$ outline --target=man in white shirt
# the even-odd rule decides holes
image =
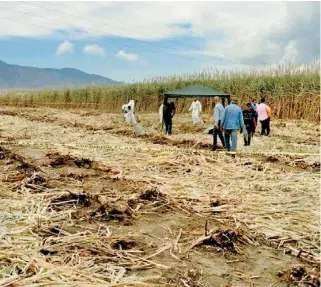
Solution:
[[[213,145],[212,149],[214,152],[217,148],[217,136],[219,136],[221,142],[224,149],[225,145],[224,138],[222,132],[222,125],[223,123],[225,110],[220,98],[219,97],[215,97],[214,99],[215,105],[213,112],[214,112],[213,116],[214,120],[213,119],[214,124],[213,135]]]

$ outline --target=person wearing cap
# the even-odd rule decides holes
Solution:
[[[226,107],[224,117],[223,124],[225,143],[226,149],[229,151],[236,151],[237,145],[237,135],[239,129],[242,128],[244,135],[247,135],[247,131],[245,126],[244,123],[242,109],[237,105],[237,101],[236,99],[232,99],[231,104]]]
[[[214,152],[217,148],[217,137],[219,137],[222,144],[223,148],[225,147],[224,136],[223,138],[222,127],[222,122],[223,124],[225,110],[220,97],[215,97],[214,100],[215,104],[213,117],[214,117],[213,123],[214,121],[213,138],[213,145],[212,149]]]
[[[256,125],[255,113],[252,108],[251,103],[247,103],[245,108],[243,111],[243,117],[245,126],[247,131],[247,136],[245,133],[244,136],[244,144],[245,146],[249,146],[250,145],[252,136],[255,131]]]

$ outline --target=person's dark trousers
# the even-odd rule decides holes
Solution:
[[[260,121],[261,125],[261,135],[264,135],[269,136],[270,132],[270,118],[267,119],[263,121]]]
[[[250,145],[253,131],[252,127],[248,126],[246,126],[247,131],[247,135],[244,135],[244,144],[245,146],[249,146]]]
[[[172,132],[172,118],[164,118],[165,127],[166,131],[166,133],[171,134]]]
[[[219,137],[222,144],[223,148],[225,147],[225,143],[222,131],[220,127],[216,128],[214,126],[213,133],[213,145],[212,149],[214,152],[217,148],[217,137]]]
[[[266,126],[266,136],[269,136],[270,134],[270,118],[269,118],[265,121],[267,121]]]

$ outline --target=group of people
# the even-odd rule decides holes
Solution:
[[[270,120],[272,113],[271,108],[265,104],[265,100],[261,98],[260,104],[256,104],[254,99],[251,103],[247,103],[243,111],[237,104],[237,100],[233,99],[229,105],[225,109],[219,97],[215,97],[214,100],[215,101],[214,114],[213,145],[212,150],[217,150],[217,137],[220,138],[223,148],[225,148],[229,151],[236,151],[237,143],[237,137],[239,129],[243,134],[245,146],[249,146],[256,129],[258,120],[261,122],[261,136],[269,136],[270,132]]]
[[[217,148],[217,142],[219,137],[223,147],[229,151],[236,151],[237,145],[237,138],[239,130],[243,134],[245,147],[250,145],[258,123],[258,120],[261,124],[261,136],[269,136],[270,132],[270,120],[272,113],[271,108],[265,104],[263,97],[258,105],[254,99],[252,101],[246,104],[244,110],[239,107],[236,99],[233,99],[229,105],[225,108],[220,97],[214,97],[215,106],[213,112],[213,121],[214,125],[213,132],[213,144],[212,149],[214,152]],[[172,119],[175,115],[176,109],[174,102],[169,102],[166,97],[164,103],[159,107],[160,122],[165,124],[165,132],[170,135],[172,132]],[[130,100],[129,103],[122,106],[124,113],[125,122],[135,125],[137,124],[135,116],[135,104],[134,100]],[[189,111],[192,111],[192,118],[193,124],[203,123],[200,117],[202,110],[202,105],[198,100],[192,102]]]
[[[167,99],[166,101],[165,99],[165,104],[162,104],[159,109],[160,124],[161,122],[162,124],[164,120],[165,128],[165,130],[167,134],[171,134],[172,132],[172,119],[175,114],[175,110],[176,110],[174,102],[168,103]],[[193,124],[203,124],[203,122],[201,118],[200,119],[200,115],[202,111],[202,106],[200,102],[201,101],[195,100],[197,101],[193,101],[188,111],[190,112],[191,110],[192,114],[192,120]]]

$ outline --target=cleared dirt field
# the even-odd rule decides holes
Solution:
[[[206,123],[201,127],[192,127],[190,115],[175,115],[172,137],[161,136],[158,114],[138,114],[138,118],[147,134],[139,137],[135,135],[133,127],[124,125],[122,114],[110,114],[84,110],[72,111],[44,108],[23,109],[0,107],[0,120],[0,286],[252,286],[319,286],[320,230],[319,181],[320,156],[272,154],[278,152],[319,154],[320,129],[317,124],[301,121],[272,121],[270,138],[254,137],[252,146],[244,147],[240,136],[237,150],[244,152],[234,157],[221,152],[200,153],[196,151],[209,150],[213,139],[202,131],[210,125],[210,117],[205,117]],[[193,148],[195,152],[188,152],[186,148]]]

